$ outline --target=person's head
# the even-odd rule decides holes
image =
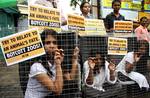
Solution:
[[[136,44],[135,47],[134,52],[140,55],[144,55],[148,50],[149,45],[147,41],[143,40],[139,40]]]
[[[121,7],[121,1],[119,0],[113,0],[112,3],[112,7],[114,11],[115,12],[119,12],[119,11]]]
[[[101,52],[97,50],[92,49],[94,50],[91,50],[90,55],[89,53],[89,57],[95,58],[94,59],[94,63],[95,61],[96,65],[98,68],[103,66],[104,68],[105,64],[105,57],[104,53]]]
[[[141,18],[140,19],[140,24],[144,27],[148,27],[149,23],[148,22],[148,18],[147,17],[143,17]]]
[[[90,13],[91,7],[90,3],[88,2],[82,2],[80,6],[80,12],[81,10],[82,14],[86,14]]]
[[[41,37],[46,53],[50,54],[53,53],[57,48],[58,50],[58,45],[57,36],[57,32],[51,29],[46,29],[42,32]]]
[[[50,2],[51,2],[54,8],[57,8],[57,5],[58,1],[56,0],[46,0]]]

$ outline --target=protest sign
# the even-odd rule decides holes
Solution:
[[[108,39],[108,54],[111,55],[123,55],[127,54],[127,39],[122,38],[118,38],[110,37]]]
[[[41,55],[45,54],[45,51],[39,34],[37,30],[38,29],[32,29],[30,30],[29,30],[21,32],[11,35],[4,37],[1,39],[1,46],[4,57],[8,66],[11,65],[27,60]]]

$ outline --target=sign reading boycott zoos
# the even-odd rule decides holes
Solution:
[[[78,31],[80,35],[86,35],[85,32],[85,26],[84,17],[82,16],[72,14],[68,14],[68,21],[67,22],[68,26],[68,30]]]
[[[95,19],[85,19],[85,31],[87,34],[88,35],[106,35],[106,30],[105,29],[103,20]]]
[[[48,28],[53,29],[58,32],[62,31],[61,30],[60,25],[60,11],[57,9],[46,7],[38,5],[29,5],[29,16],[28,14],[29,26],[30,28],[37,27]]]
[[[125,55],[127,52],[127,39],[121,38],[117,38],[109,37],[108,40],[108,54],[113,55]]]
[[[1,41],[1,46],[3,53],[4,56],[7,64],[8,66],[11,65],[27,60],[41,55],[45,54],[45,50],[44,50],[42,42],[39,34],[37,30],[38,29],[32,29],[30,30],[29,30],[18,33],[8,36],[2,38]]]

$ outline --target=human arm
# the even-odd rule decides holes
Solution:
[[[116,69],[115,66],[111,61],[108,66],[108,68],[110,72],[109,71],[110,76],[110,80],[113,81],[115,80],[115,75],[116,77],[115,72]]]
[[[107,73],[106,77],[107,75],[107,80],[108,82],[113,84],[117,81],[116,72],[115,64],[111,62],[108,63],[107,60],[105,64],[106,70],[106,75]]]
[[[137,40],[143,39],[142,38],[143,35],[141,34],[143,33],[141,28],[139,27],[137,27],[134,31],[137,38]]]
[[[113,27],[114,20],[111,14],[111,13],[107,15],[105,19],[105,24],[106,32],[113,32],[114,28]]]
[[[108,15],[107,15],[104,21],[106,30],[107,32],[111,31],[109,29],[109,19]]]
[[[128,73],[130,73],[133,69],[135,64],[134,63],[132,64],[126,61],[125,71]]]
[[[134,69],[134,66],[136,66],[136,64],[139,60],[141,57],[142,56],[137,53],[135,52],[134,51],[133,56],[129,55],[126,57],[125,64],[125,70],[128,74],[129,73]]]
[[[61,56],[59,52],[55,52],[54,60],[54,64],[56,67],[56,79],[54,80],[53,81],[47,73],[42,73],[35,76],[36,79],[44,86],[50,91],[54,92],[57,96],[58,95],[62,92],[63,84],[63,79],[62,74],[61,63],[63,59],[63,58],[62,54]]]
[[[95,66],[95,62],[90,58],[89,57],[88,62],[87,60],[84,64],[84,73],[83,71],[84,75],[84,80],[85,84],[90,86],[93,85],[94,79],[94,77],[93,70]]]
[[[72,59],[72,67],[70,73],[68,72],[64,74],[66,75],[64,75],[67,80],[74,80],[77,74],[78,70],[78,60],[79,52],[79,48],[77,47],[76,46],[73,52]]]

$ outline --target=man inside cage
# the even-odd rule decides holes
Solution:
[[[100,91],[104,92],[106,90],[103,88],[103,84],[106,82],[108,82],[112,84],[115,84],[116,80],[117,80],[115,72],[115,65],[112,63],[105,60],[105,58],[104,54],[99,52],[100,51],[95,50],[91,50],[91,52],[87,61],[85,61],[83,68],[83,78],[84,84],[88,87],[93,88]]]
[[[67,94],[64,94],[63,91],[65,85],[68,86],[73,84],[69,84],[71,80],[75,80],[75,78],[78,73],[77,74],[78,68],[78,56],[79,50],[77,47],[73,50],[72,59],[72,68],[70,72],[64,70],[67,70],[62,67],[64,67],[63,63],[64,59],[64,55],[62,49],[57,49],[61,46],[58,46],[59,44],[57,32],[51,29],[47,29],[43,31],[41,35],[42,41],[46,51],[46,54],[42,56],[35,58],[35,60],[31,62],[25,63],[28,64],[32,64],[26,66],[31,66],[30,68],[28,84],[27,83],[27,88],[25,94],[25,98],[53,98],[51,97],[57,98],[58,96],[65,95],[67,96]],[[68,81],[69,82],[64,82],[64,81]],[[64,84],[65,83],[67,84]]]
[[[138,41],[135,46],[134,49],[134,51],[130,52],[127,53],[123,58],[118,65],[117,64],[116,70],[119,74],[120,71],[122,73],[124,77],[128,77],[130,79],[134,81],[138,84],[141,89],[144,88],[148,89],[149,88],[149,84],[148,84],[147,80],[143,74],[136,72],[136,66],[139,61],[140,61],[141,57],[143,57],[144,56],[146,52],[148,47],[148,43],[146,41],[140,40],[142,41]],[[141,64],[140,66],[142,66]]]

